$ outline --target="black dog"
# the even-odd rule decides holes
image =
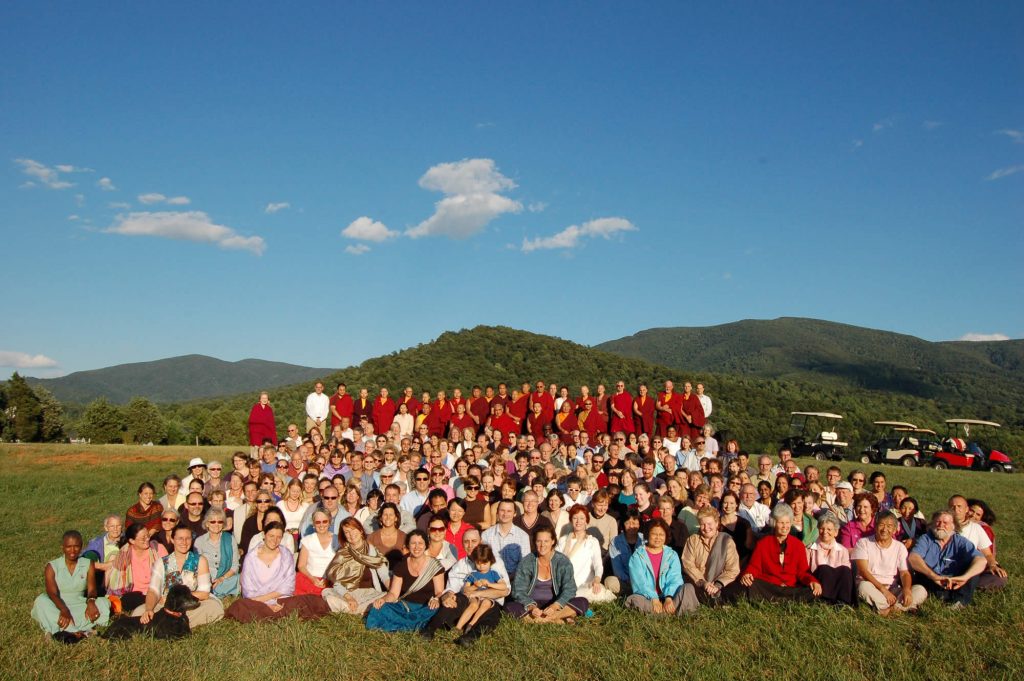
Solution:
[[[174,585],[169,591],[163,609],[156,612],[150,622],[144,625],[140,622],[140,618],[122,615],[115,620],[101,636],[105,639],[114,640],[125,640],[143,632],[159,639],[173,640],[182,638],[192,633],[186,613],[198,607],[200,602],[185,585]]]

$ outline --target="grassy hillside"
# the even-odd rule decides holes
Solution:
[[[752,451],[773,449],[786,432],[790,410],[825,410],[842,412],[848,418],[838,432],[852,443],[862,444],[872,436],[872,420],[896,418],[934,427],[948,416],[968,411],[976,417],[1000,419],[1006,426],[997,441],[1012,453],[1020,452],[1024,443],[1017,404],[965,403],[958,399],[928,399],[889,390],[857,388],[840,381],[821,382],[672,369],[639,359],[627,358],[560,339],[502,327],[482,327],[443,334],[432,342],[373,359],[324,377],[330,392],[340,379],[352,390],[367,386],[374,395],[381,385],[395,391],[409,384],[418,392],[459,387],[466,391],[474,384],[494,385],[503,380],[511,386],[540,378],[569,385],[574,395],[583,382],[594,388],[599,381],[611,386],[616,379],[623,379],[631,389],[644,380],[655,390],[665,379],[704,381],[716,404],[711,421],[739,437],[742,445]],[[227,407],[241,425],[257,396],[251,392],[231,397],[165,406],[165,413],[188,430],[201,430],[201,422],[214,408]],[[302,422],[304,398],[312,388],[310,381],[270,391],[280,431],[288,420]]]
[[[230,362],[207,356],[195,354],[147,362],[124,364],[95,370],[76,372],[60,378],[50,379],[28,378],[29,384],[44,386],[62,402],[85,403],[102,396],[115,403],[126,403],[133,397],[142,396],[156,402],[175,402],[269,388],[314,378],[332,370],[253,359]]]

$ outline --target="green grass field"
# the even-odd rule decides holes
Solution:
[[[1001,593],[980,595],[970,610],[955,612],[929,601],[920,615],[883,620],[864,608],[838,611],[824,606],[754,607],[744,604],[725,610],[704,610],[685,620],[649,618],[612,605],[599,607],[596,617],[571,627],[537,627],[504,620],[498,630],[467,651],[453,645],[447,634],[428,644],[411,634],[392,635],[366,631],[358,618],[336,615],[310,624],[292,620],[256,625],[222,622],[197,630],[189,640],[171,644],[142,638],[116,644],[93,639],[69,648],[49,641],[29,616],[32,600],[43,591],[43,564],[59,555],[62,531],[75,528],[87,538],[100,534],[103,514],[123,511],[135,501],[135,489],[143,479],[158,483],[167,472],[185,473],[184,466],[192,455],[229,461],[232,448],[146,447],[47,445],[0,445],[4,549],[0,557],[4,585],[0,590],[1,678],[108,679],[147,678],[235,680],[320,679],[584,679],[1018,679],[1024,678],[1024,615],[1022,522],[1017,513],[1021,499],[1021,476],[882,467],[892,484],[905,484],[929,513],[955,492],[986,499],[1000,518],[995,527],[1000,561],[1010,572],[1011,586]]]

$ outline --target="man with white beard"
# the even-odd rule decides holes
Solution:
[[[978,582],[978,577],[986,570],[987,563],[984,557],[968,539],[956,533],[954,517],[949,510],[939,510],[932,515],[929,532],[918,539],[908,558],[908,563],[915,574],[915,581],[925,587],[931,595],[955,608],[961,608],[971,604]]]

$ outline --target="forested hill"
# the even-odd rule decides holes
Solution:
[[[323,377],[330,393],[340,379],[352,390],[366,386],[374,395],[382,385],[395,392],[410,384],[416,391],[461,388],[505,382],[511,387],[537,378],[569,385],[574,395],[583,382],[593,389],[599,381],[611,386],[616,379],[624,379],[632,391],[638,382],[647,381],[654,391],[665,379],[705,381],[716,405],[711,421],[737,435],[751,450],[771,448],[785,434],[791,410],[830,410],[848,416],[839,430],[848,440],[859,444],[871,436],[871,421],[885,418],[906,420],[937,428],[945,417],[964,414],[1001,421],[1006,427],[1000,436],[1014,452],[1023,444],[1020,401],[995,405],[969,402],[961,394],[926,399],[897,391],[857,388],[839,381],[816,381],[673,369],[642,360],[624,357],[560,339],[507,328],[482,326],[469,330],[444,333],[434,341],[377,358]],[[171,405],[161,408],[172,430],[210,441],[235,442],[243,439],[245,418],[258,395],[252,392],[231,397]],[[288,421],[302,422],[304,398],[312,390],[310,381],[270,391],[280,432]]]
[[[27,378],[30,384],[43,386],[62,402],[85,403],[103,397],[114,403],[127,403],[132,397],[144,397],[156,402],[175,402],[275,387],[311,379],[329,373],[333,369],[313,368],[284,363],[252,359],[230,362],[203,355],[193,354],[153,361],[118,365],[101,369],[76,372],[60,378],[48,379]]]
[[[771,320],[747,320],[711,327],[653,328],[594,347],[628,357],[640,358],[685,371],[710,372],[771,378],[848,389],[863,388],[904,394],[986,410],[1024,403],[1024,340],[985,342],[930,342],[911,336],[813,319],[783,318]]]

